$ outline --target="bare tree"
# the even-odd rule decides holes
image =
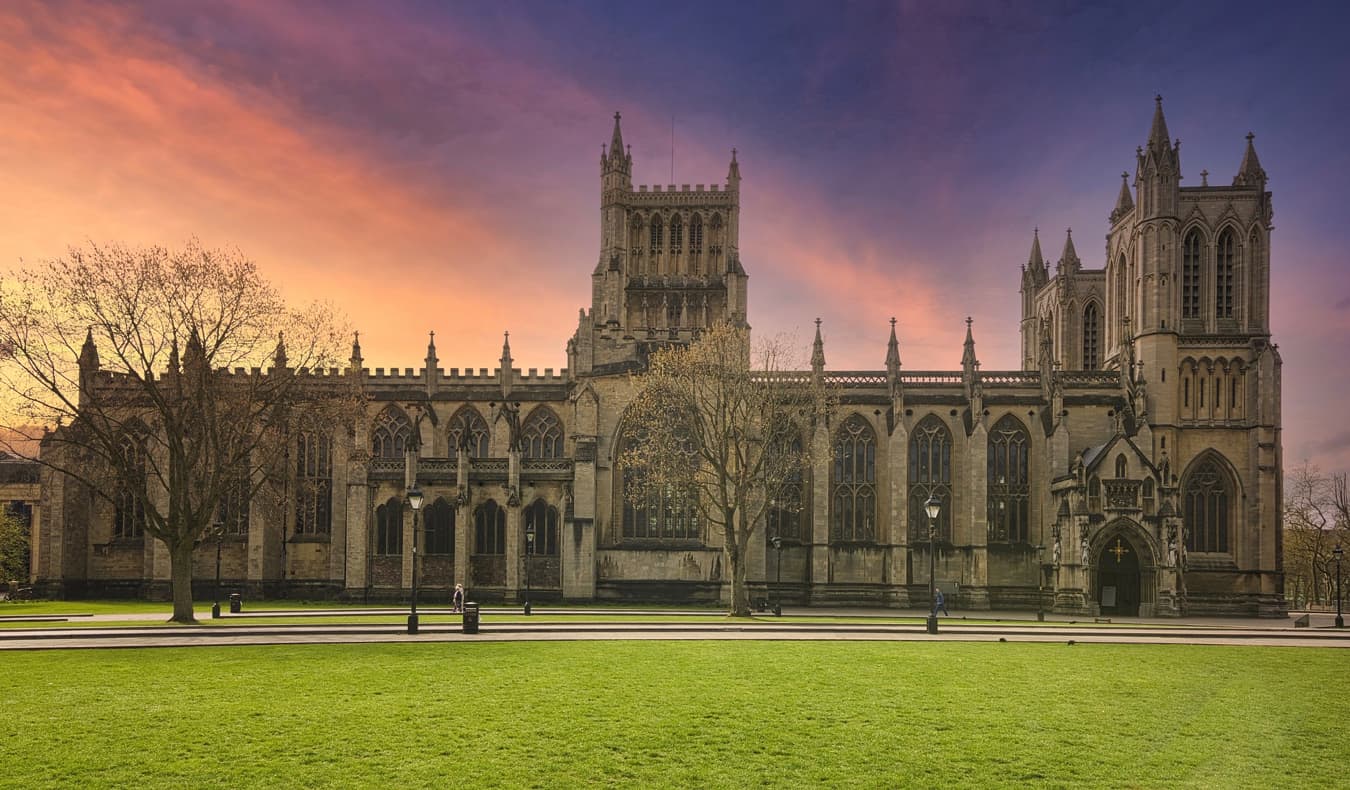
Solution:
[[[1345,473],[1325,475],[1316,467],[1306,463],[1294,469],[1286,482],[1284,524],[1284,566],[1286,577],[1286,593],[1296,602],[1301,601],[1311,605],[1334,603],[1335,564],[1332,552],[1337,544],[1350,550],[1350,495],[1347,491],[1347,479]]]
[[[740,617],[751,614],[746,579],[746,551],[771,506],[793,507],[777,499],[782,491],[798,483],[813,459],[812,430],[829,412],[837,398],[817,377],[784,370],[785,349],[781,339],[757,343],[752,356],[749,329],[719,322],[692,344],[659,350],[651,356],[648,370],[634,379],[636,396],[626,415],[622,432],[624,447],[620,460],[630,502],[636,510],[689,513],[719,532],[731,577],[731,613]]]
[[[222,501],[244,489],[248,497],[286,473],[281,461],[298,418],[327,412],[326,423],[357,409],[359,398],[347,378],[320,372],[335,365],[345,335],[328,305],[293,310],[240,252],[205,249],[195,239],[179,250],[91,244],[0,281],[0,391],[16,401],[10,409],[19,425],[57,426],[43,437],[39,462],[79,482],[113,506],[119,526],[130,536],[142,532],[163,543],[170,557],[174,621],[192,623],[192,552],[219,516]]]

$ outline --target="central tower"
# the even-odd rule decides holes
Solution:
[[[734,149],[724,184],[632,186],[632,153],[623,141],[620,115],[616,112],[611,141],[601,152],[601,239],[599,259],[592,275],[592,307],[581,315],[578,330],[569,346],[569,367],[581,374],[640,365],[651,345],[686,342],[717,321],[746,322],[746,286],[748,278],[738,256],[740,170]]]

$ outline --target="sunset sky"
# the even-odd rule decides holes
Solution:
[[[293,300],[330,299],[360,331],[367,366],[421,366],[428,330],[436,330],[441,367],[494,367],[508,329],[517,367],[561,368],[598,253],[599,154],[618,109],[634,157],[634,183],[722,183],[733,146],[743,173],[740,253],[750,279],[750,321],[757,333],[786,333],[806,345],[819,315],[832,369],[882,368],[890,316],[898,317],[902,361],[909,368],[958,368],[967,314],[986,371],[1018,367],[1019,272],[1037,225],[1048,257],[1057,259],[1069,226],[1086,267],[1102,267],[1108,214],[1161,93],[1171,133],[1182,140],[1183,185],[1230,182],[1251,130],[1274,197],[1272,330],[1283,357],[1286,467],[1311,459],[1329,470],[1350,470],[1350,261],[1350,61],[1346,4],[1132,2],[1113,8],[1067,2],[939,3],[358,2],[114,3],[0,2],[0,267],[11,269],[89,240],[177,245],[194,235],[210,246],[238,246]]]

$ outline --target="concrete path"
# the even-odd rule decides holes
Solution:
[[[479,634],[464,634],[459,616],[443,608],[422,609],[420,634],[410,635],[403,624],[324,622],[338,617],[403,616],[408,609],[351,609],[275,611],[250,611],[211,622],[208,611],[199,612],[206,624],[197,626],[138,625],[20,628],[0,628],[0,650],[173,647],[265,644],[615,640],[747,640],[982,641],[1143,644],[1206,644],[1350,648],[1350,629],[1330,628],[1332,616],[1314,616],[1310,628],[1294,628],[1293,619],[1275,620],[1111,618],[1109,623],[1050,617],[1041,624],[1034,615],[1002,614],[997,622],[977,615],[979,622],[941,617],[938,635],[927,634],[922,611],[831,609],[785,610],[782,618],[762,615],[745,622],[700,622],[694,619],[718,615],[711,610],[617,610],[536,608],[536,616],[577,616],[576,622],[525,619],[519,608],[482,608]],[[164,614],[105,615],[70,618],[70,622],[164,622]],[[691,617],[688,622],[594,621],[592,616],[648,616],[656,614]],[[302,624],[268,624],[260,618],[280,616],[313,620]],[[860,622],[831,622],[831,618],[849,618]]]

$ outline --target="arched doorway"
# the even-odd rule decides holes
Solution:
[[[1096,591],[1101,613],[1125,616],[1138,616],[1141,602],[1141,571],[1139,555],[1135,547],[1118,534],[1104,545],[1097,559],[1097,587]]]

